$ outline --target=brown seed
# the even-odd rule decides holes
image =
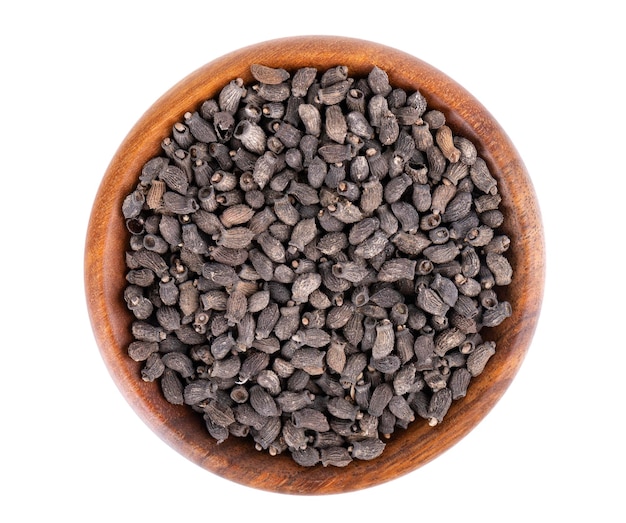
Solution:
[[[208,254],[208,245],[207,243],[200,233],[196,224],[194,223],[187,223],[182,226],[182,234],[183,248],[195,254]]]
[[[447,160],[437,145],[434,145],[426,149],[426,155],[429,167],[428,172],[428,176],[433,182],[438,183],[440,182],[447,165]]]
[[[366,239],[375,231],[379,228],[380,222],[378,218],[374,217],[366,217],[359,222],[354,224],[351,228],[348,237],[349,245],[358,245]]]
[[[210,398],[215,397],[215,392],[212,384],[209,380],[203,379],[199,379],[187,384],[184,388],[184,403],[188,405],[195,405],[205,401]]]
[[[329,310],[326,317],[326,325],[329,329],[334,330],[339,329],[345,326],[354,313],[354,305],[350,302],[345,302],[340,305],[333,306]]]
[[[254,180],[261,190],[265,187],[275,172],[278,164],[278,158],[276,154],[271,151],[267,151],[259,156],[255,162],[252,174]]]
[[[402,396],[410,391],[414,388],[416,380],[416,367],[412,364],[404,366],[394,375],[393,384],[394,394],[397,396]]]
[[[296,127],[284,121],[280,121],[274,125],[274,136],[279,139],[284,146],[288,148],[294,148],[298,146],[302,136],[302,132]]]
[[[511,242],[510,238],[506,235],[494,235],[492,238],[482,249],[485,254],[491,252],[499,254],[502,254],[508,250],[510,246]]]
[[[168,272],[168,266],[161,255],[153,251],[144,248],[135,252],[132,257],[135,264],[139,267],[149,269],[159,277],[161,277]]]
[[[389,376],[393,376],[399,369],[402,364],[401,360],[398,356],[394,354],[388,355],[378,359],[372,358],[370,365],[374,370]]]
[[[329,164],[338,163],[352,159],[352,147],[348,144],[328,143],[328,144],[321,146],[318,151],[321,157]]]
[[[424,122],[428,123],[430,128],[434,130],[438,129],[446,123],[446,119],[444,113],[438,110],[432,109],[427,111],[421,116]]]
[[[320,79],[320,84],[322,87],[326,87],[340,81],[346,80],[348,77],[348,70],[347,66],[341,65],[332,67],[323,72]]]
[[[220,235],[223,229],[222,223],[216,215],[203,209],[199,209],[192,217],[193,222],[199,230],[209,235],[214,239]],[[161,233],[171,246],[175,246],[182,243],[182,230],[179,224],[175,229],[169,223],[167,227],[172,227],[170,232],[164,234],[163,227],[163,220],[167,216],[163,216],[160,226]]]
[[[323,328],[325,324],[326,318],[326,310],[314,309],[303,313],[302,318],[302,324],[308,328]]]
[[[151,184],[147,194],[146,195],[146,203],[149,209],[159,209],[162,205],[162,198],[166,190],[166,185],[164,181],[160,180],[154,180]]]
[[[320,374],[323,372],[324,364],[325,352],[311,347],[304,347],[296,349],[291,360],[292,365],[297,369],[302,369],[311,374]]]
[[[243,79],[238,78],[231,81],[223,87],[218,96],[218,104],[221,110],[230,113],[234,113],[241,99],[245,94],[246,91],[243,85]]]
[[[456,194],[457,190],[456,186],[451,183],[445,178],[442,183],[437,186],[433,189],[430,210],[436,214],[443,214],[445,211],[448,204]]]
[[[187,174],[180,168],[174,165],[169,165],[159,173],[159,179],[166,183],[168,188],[182,195],[186,194],[189,186]]]
[[[296,428],[292,421],[288,419],[283,423],[282,432],[282,437],[289,448],[295,450],[302,451],[306,449],[308,441],[304,428]],[[286,412],[284,408],[282,412]]]
[[[272,281],[274,274],[274,263],[262,252],[256,249],[252,249],[249,253],[250,261],[254,269],[261,279],[268,281]]]

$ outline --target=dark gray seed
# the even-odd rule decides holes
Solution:
[[[448,388],[444,388],[437,391],[432,395],[428,408],[427,416],[429,420],[429,425],[434,426],[442,422],[451,405],[452,399],[452,391]]]
[[[376,437],[371,437],[359,440],[352,443],[352,447],[351,454],[353,458],[361,460],[371,460],[380,456],[385,448],[386,444]]]
[[[168,402],[176,405],[180,405],[184,404],[184,390],[182,382],[175,371],[169,368],[165,368],[160,380],[161,389],[165,398]]]
[[[331,429],[326,416],[321,412],[310,407],[306,407],[292,413],[291,419],[295,427],[302,428],[319,432],[325,432]]]
[[[394,395],[392,385],[386,382],[380,384],[373,390],[368,409],[369,414],[376,417],[380,417]]]
[[[320,449],[320,462],[325,467],[329,466],[344,467],[348,465],[352,462],[352,458],[347,448],[339,446],[332,447],[328,447]]]

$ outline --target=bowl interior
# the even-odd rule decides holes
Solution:
[[[444,452],[472,430],[498,401],[516,374],[529,347],[538,318],[543,292],[544,268],[544,247],[540,214],[531,182],[522,161],[506,134],[483,106],[463,88],[437,69],[408,54],[376,43],[338,37],[313,36],[275,40],[244,48],[217,59],[189,75],[156,101],[131,130],[109,165],[97,194],[89,223],[85,252],[85,282],[88,308],[95,336],[103,358],[120,391],[138,414],[161,438],[183,455],[200,466],[227,479],[263,490],[299,494],[319,494],[343,492],[369,487],[393,479],[416,469]],[[187,407],[175,407],[163,399],[157,383],[145,383],[139,378],[140,364],[129,359],[126,349],[131,340],[130,325],[133,319],[122,298],[126,269],[124,259],[128,236],[120,210],[123,198],[135,187],[142,165],[160,152],[160,143],[187,111],[196,109],[204,101],[215,96],[227,81],[240,76],[245,82],[253,81],[248,67],[255,62],[292,71],[302,66],[312,66],[322,70],[341,64],[347,65],[352,77],[364,76],[375,64],[388,72],[391,85],[409,90],[419,89],[431,107],[443,111],[453,132],[472,140],[498,182],[506,219],[504,231],[511,239],[511,247],[507,255],[514,269],[514,282],[502,290],[501,297],[512,303],[513,315],[485,336],[497,342],[497,351],[484,372],[472,381],[466,397],[454,402],[444,422],[434,428],[419,420],[392,435],[382,456],[372,461],[355,461],[345,468],[302,468],[285,455],[272,457],[256,450],[250,441],[232,437],[219,445],[207,434],[202,417]]]

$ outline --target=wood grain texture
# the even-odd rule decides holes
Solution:
[[[178,452],[208,471],[235,482],[263,490],[294,494],[326,494],[352,491],[380,484],[415,470],[446,451],[475,427],[501,398],[517,372],[530,345],[540,313],[544,284],[544,241],[540,213],[533,187],[525,167],[509,138],[490,114],[470,93],[437,69],[406,53],[376,43],[340,37],[309,36],[279,39],[244,48],[214,60],[186,77],[156,101],[131,130],[111,161],[97,194],[88,226],[85,251],[85,283],[87,304],[95,337],[106,366],[122,394],[147,425]],[[206,432],[202,418],[189,408],[172,406],[163,399],[156,383],[144,383],[139,377],[140,365],[127,357],[126,348],[131,339],[130,328],[132,317],[125,307],[122,294],[126,284],[124,258],[128,237],[120,210],[123,199],[136,184],[141,168],[146,161],[160,152],[160,141],[170,134],[172,126],[187,111],[197,108],[203,101],[216,95],[227,81],[238,76],[251,82],[249,67],[253,62],[293,70],[303,66],[313,66],[322,70],[335,65],[346,64],[352,77],[366,75],[375,64],[387,71],[392,85],[410,90],[419,88],[431,107],[443,110],[453,131],[472,140],[498,180],[506,218],[505,232],[512,238],[509,257],[514,269],[514,281],[501,296],[513,306],[513,316],[487,335],[497,342],[497,352],[483,373],[471,383],[466,398],[454,402],[443,423],[433,428],[424,421],[416,421],[406,430],[395,433],[381,457],[372,461],[356,461],[345,468],[301,468],[286,455],[273,457],[255,450],[250,441],[232,437],[218,446]]]

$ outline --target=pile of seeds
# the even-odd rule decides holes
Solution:
[[[146,162],[135,189],[124,199],[122,212],[131,235],[126,260],[128,271],[124,300],[134,316],[129,356],[143,363],[142,380],[158,382],[168,402],[188,405],[203,416],[208,431],[219,443],[231,436],[252,438],[257,448],[273,455],[288,451],[299,465],[345,466],[353,459],[374,459],[384,450],[386,437],[420,417],[432,425],[442,422],[453,400],[464,397],[472,377],[479,375],[495,351],[495,343],[480,336],[482,327],[496,326],[511,314],[511,304],[498,298],[495,288],[510,284],[513,269],[505,256],[510,239],[499,231],[503,220],[497,183],[472,142],[453,134],[442,112],[429,107],[421,93],[391,87],[387,73],[375,66],[365,78],[351,78],[343,65],[321,71],[307,67],[292,72],[256,64],[250,68],[256,82],[247,86],[240,78],[231,80],[216,97],[185,114],[162,144],[163,154]]]

